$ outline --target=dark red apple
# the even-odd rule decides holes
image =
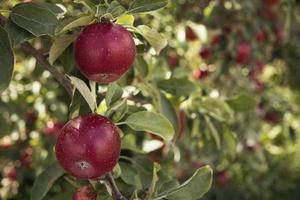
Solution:
[[[33,151],[32,148],[27,148],[25,152],[21,154],[20,158],[21,166],[26,167],[30,167],[32,163],[32,155]]]
[[[227,172],[225,171],[220,171],[216,173],[216,181],[217,185],[221,186],[225,186],[229,183],[230,179],[230,178]]]
[[[121,139],[117,127],[107,118],[97,114],[89,114],[85,115],[82,115],[69,121],[62,129],[57,139],[56,147],[55,147],[57,159],[64,169],[71,175],[80,179],[91,179],[100,177],[111,171],[116,164],[119,158]]]
[[[37,119],[37,115],[36,111],[32,108],[28,108],[25,114],[25,117],[26,123],[31,124],[35,123],[35,122]]]
[[[258,43],[261,43],[265,41],[266,39],[266,35],[264,31],[262,30],[261,30],[257,32],[256,31],[255,38]]]
[[[248,61],[250,57],[251,51],[251,47],[248,43],[244,42],[240,43],[239,43],[237,47],[236,62],[239,64],[246,64]]]
[[[211,40],[211,44],[215,46],[220,44],[222,40],[222,37],[223,35],[219,33],[219,34],[214,35]]]
[[[54,138],[58,137],[59,134],[61,129],[62,129],[63,125],[61,122],[55,120],[51,120],[46,123],[46,127],[43,130],[44,134],[51,137],[56,137]]]
[[[255,88],[258,93],[259,93],[263,92],[265,88],[265,84],[261,81],[257,79],[255,79]]]
[[[9,166],[9,167],[5,169],[4,173],[4,177],[8,178],[9,180],[14,181],[17,179],[17,175],[16,170],[14,166]]]
[[[178,56],[176,52],[174,51],[169,51],[168,54],[168,62],[171,67],[175,67],[178,66],[179,62]]]
[[[263,4],[267,6],[273,6],[278,5],[279,1],[280,0],[263,0]]]
[[[211,49],[206,47],[207,48],[203,48],[200,52],[199,54],[203,59],[207,60],[211,58],[212,54],[212,50]]]
[[[96,192],[94,190],[91,186],[83,186],[79,188],[74,192],[72,199],[73,200],[96,200],[97,196]]]
[[[90,80],[95,81],[99,83],[109,83],[114,81],[120,78],[132,65],[135,59],[136,51],[135,43],[131,34],[123,27],[119,25],[111,23],[95,23],[84,28],[84,29],[76,40],[74,49],[75,59],[78,68],[81,72],[84,75]]]
[[[186,39],[189,41],[194,41],[198,39],[198,38],[197,34],[193,31],[191,27],[187,26],[185,30],[186,35]]]
[[[196,80],[202,80],[206,78],[206,76],[207,78],[209,74],[208,70],[197,69],[193,71],[193,78]]]
[[[265,66],[265,65],[261,60],[257,60],[255,63],[255,72],[257,73],[261,73],[263,70]]]
[[[266,113],[265,118],[264,116],[265,121],[271,124],[275,124],[279,123],[280,119],[279,115],[278,113],[274,111],[269,111],[271,112]]]

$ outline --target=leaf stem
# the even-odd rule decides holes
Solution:
[[[126,122],[117,122],[119,123],[116,123],[114,124],[118,126],[126,124]]]
[[[111,172],[109,172],[105,177],[107,181],[108,181],[110,185],[112,190],[113,198],[115,200],[127,200],[120,192],[116,184]]]
[[[64,180],[74,187],[77,188],[79,188],[79,186],[72,180],[68,177],[66,176],[62,177],[64,178]]]

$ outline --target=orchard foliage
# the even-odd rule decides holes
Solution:
[[[107,199],[158,200],[236,199],[299,200],[300,169],[299,138],[300,117],[299,40],[299,2],[295,0],[171,0],[48,0],[25,1],[11,0],[0,3],[0,167],[1,173],[0,199],[58,200],[62,199],[85,200]]]

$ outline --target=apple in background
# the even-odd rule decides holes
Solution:
[[[198,38],[197,34],[193,31],[191,27],[187,26],[185,30],[186,35],[186,39],[189,41],[194,41],[198,39]]]
[[[249,43],[243,42],[241,43],[239,43],[237,47],[236,62],[239,64],[246,64],[249,60],[251,52],[251,45],[250,47]]]
[[[176,52],[172,50],[168,52],[168,62],[171,67],[174,67],[178,66],[179,62],[178,56]]]
[[[274,6],[279,4],[279,0],[262,0],[264,5],[269,6]]]
[[[209,75],[209,74],[208,70],[197,69],[193,71],[193,78],[196,80],[202,80],[208,77]]]
[[[32,157],[33,149],[31,148],[27,148],[25,152],[21,154],[20,158],[21,166],[26,167],[30,167],[32,163]]]
[[[280,27],[277,27],[274,31],[275,38],[275,42],[278,44],[280,44],[284,42],[285,37],[284,33],[284,29]]]
[[[73,200],[96,200],[97,196],[96,192],[94,190],[91,186],[83,186],[79,188],[74,192],[72,199]]]
[[[25,115],[25,119],[26,123],[30,124],[34,124],[37,119],[37,112],[32,108],[28,108],[26,111]]]
[[[255,90],[259,93],[263,92],[265,88],[265,84],[261,81],[257,79],[253,80],[255,81]]]
[[[199,53],[200,56],[205,60],[207,60],[211,58],[212,56],[212,52],[211,48],[206,47],[202,49]]]
[[[264,31],[262,30],[261,30],[257,32],[256,31],[255,38],[258,43],[261,43],[265,41],[266,39],[266,35]]]
[[[280,121],[279,113],[278,113],[275,111],[269,111],[271,112],[267,112],[265,115],[264,120],[269,123],[272,124],[278,124]]]
[[[43,129],[43,133],[44,132],[46,136],[53,137],[57,138],[59,134],[61,129],[63,128],[63,124],[60,122],[55,120],[51,120],[46,123],[46,127]]]
[[[211,40],[211,45],[216,46],[220,44],[222,40],[223,34],[219,33],[215,35],[214,35]]]
[[[257,60],[255,63],[255,72],[258,73],[262,73],[262,72],[264,69],[265,65],[261,60]]]
[[[230,180],[230,178],[228,174],[225,170],[221,171],[216,172],[216,181],[217,185],[224,187],[224,186],[228,185],[228,184]]]
[[[15,181],[17,179],[17,175],[16,170],[14,166],[9,166],[5,168],[4,171],[4,177],[10,179],[8,180]]]

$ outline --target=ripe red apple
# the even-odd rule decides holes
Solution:
[[[56,156],[59,162],[66,171],[71,175],[80,179],[91,179],[100,177],[111,171],[116,164],[119,158],[121,139],[117,127],[107,118],[97,114],[89,114],[85,115],[82,115],[69,121],[62,129],[57,139],[56,148]]]
[[[73,200],[96,200],[97,196],[96,192],[94,190],[91,186],[83,186],[79,188],[74,192],[72,199]]]
[[[168,62],[171,67],[176,67],[179,63],[179,61],[177,53],[174,51],[169,51],[168,54]]]
[[[63,128],[63,124],[60,122],[55,120],[51,120],[46,123],[46,127],[43,130],[44,134],[51,137],[56,137],[54,138],[58,137],[59,134],[61,129]]]
[[[119,25],[110,23],[95,23],[84,28],[84,29],[79,36],[75,42],[74,55],[75,53],[75,59],[78,68],[84,76],[85,75],[89,80],[93,80],[99,83],[109,83],[118,79],[129,69],[135,60],[136,50],[135,44],[132,35],[123,27]]]
[[[191,27],[187,26],[185,30],[186,35],[186,39],[189,41],[194,41],[198,39],[198,38],[197,34],[193,31]]]
[[[225,186],[229,183],[230,179],[230,178],[227,172],[225,171],[220,171],[216,173],[216,181],[217,185],[221,186]]]
[[[278,113],[274,111],[269,111],[271,112],[266,113],[265,118],[264,116],[265,121],[271,124],[275,124],[279,123],[280,119],[279,115]]]
[[[17,179],[17,175],[16,170],[14,166],[10,166],[6,168],[5,167],[4,173],[4,177],[8,178],[9,180],[14,181]]]
[[[207,60],[211,58],[212,54],[212,50],[211,49],[206,47],[207,48],[203,48],[200,52],[199,54],[203,59]]]
[[[221,33],[214,35],[211,40],[211,44],[215,46],[220,44],[222,40],[223,34],[219,34]]]
[[[267,6],[273,6],[278,5],[279,1],[280,0],[263,0],[263,4]]]
[[[256,31],[255,38],[258,43],[261,43],[265,41],[266,39],[266,35],[264,31],[262,30],[261,30],[257,32]]]
[[[207,78],[209,74],[208,70],[197,69],[193,71],[193,78],[196,80],[202,80],[206,78],[206,76]]]
[[[35,121],[37,120],[37,115],[36,111],[32,108],[28,108],[25,114],[25,119],[28,124],[32,124],[36,122]]]
[[[33,151],[32,148],[27,148],[25,152],[21,154],[20,158],[21,166],[26,167],[30,167],[32,163],[32,155]]]
[[[251,48],[249,44],[245,42],[241,42],[243,43],[239,43],[237,47],[236,62],[239,64],[246,64],[248,61],[250,57],[251,52]]]

